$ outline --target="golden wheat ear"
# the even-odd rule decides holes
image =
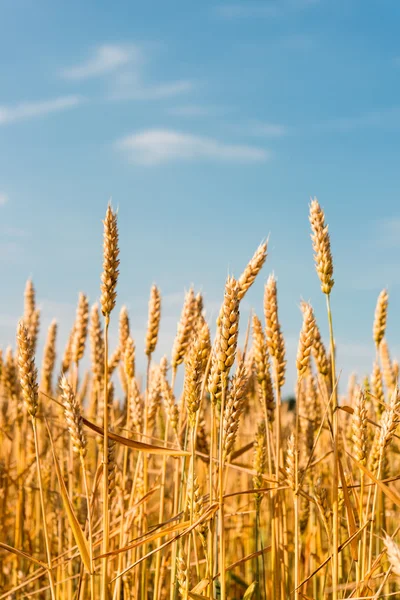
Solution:
[[[116,300],[116,287],[119,273],[118,268],[120,262],[118,258],[119,253],[118,240],[118,236],[117,215],[109,203],[104,222],[103,261],[103,271],[101,277],[101,308],[104,316],[109,316],[115,306]]]
[[[333,273],[333,262],[330,244],[330,238],[328,230],[328,225],[325,224],[325,217],[324,212],[320,206],[318,200],[315,198],[311,201],[309,217],[312,231],[311,237],[314,251],[314,257],[316,269],[321,283],[321,289],[323,293],[330,294],[332,288],[334,284]]]
[[[161,295],[157,286],[153,285],[151,289],[150,296],[149,305],[148,324],[145,343],[145,353],[149,358],[155,350],[157,343],[159,331],[161,315]]]
[[[383,289],[379,295],[378,298],[375,311],[375,315],[373,327],[373,338],[377,348],[378,348],[384,337],[387,323],[388,301],[389,299],[387,290]]]

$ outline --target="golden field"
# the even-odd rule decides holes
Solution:
[[[151,288],[146,339],[133,340],[127,309],[123,307],[119,315],[115,311],[120,263],[117,214],[109,204],[104,221],[103,265],[100,302],[91,306],[82,292],[64,355],[56,357],[57,322],[50,325],[42,358],[36,355],[40,318],[33,282],[26,282],[24,313],[17,326],[16,347],[3,350],[0,364],[0,599],[49,598],[53,600],[188,599],[231,600],[400,598],[400,559],[397,482],[400,463],[397,427],[400,420],[399,367],[390,355],[385,336],[388,307],[388,291],[382,290],[369,325],[376,356],[370,375],[352,379],[345,394],[338,388],[334,323],[330,302],[334,289],[334,257],[324,213],[316,198],[310,202],[310,262],[313,248],[316,273],[326,300],[329,338],[323,341],[311,304],[303,302],[296,365],[295,403],[282,401],[286,372],[285,339],[280,325],[277,280],[263,275],[268,243],[261,244],[241,275],[221,282],[221,305],[213,338],[202,295],[191,289],[187,292],[170,354],[155,362],[163,300],[157,285]],[[262,315],[252,314],[249,322],[240,322],[240,303],[257,277],[266,278]],[[109,322],[119,322],[119,343],[110,349]],[[138,352],[147,355],[147,372],[138,373],[134,365]],[[245,332],[245,343],[239,347],[239,331]]]

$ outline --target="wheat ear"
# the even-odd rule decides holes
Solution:
[[[381,342],[384,337],[386,328],[387,321],[388,303],[388,293],[386,289],[383,289],[380,293],[378,297],[375,312],[373,327],[373,338],[376,346],[378,349]]]
[[[159,290],[156,285],[153,285],[150,293],[148,321],[145,344],[145,353],[149,358],[155,350],[157,343],[159,331],[161,315],[161,295]]]
[[[54,319],[49,327],[45,346],[43,354],[41,373],[41,388],[46,394],[50,394],[52,389],[52,380],[56,357],[56,345],[57,327],[57,323]]]
[[[252,258],[247,265],[241,276],[239,277],[238,282],[239,291],[238,295],[240,300],[242,299],[248,290],[254,282],[258,274],[262,268],[264,264],[267,257],[267,242],[263,242],[257,249],[254,254]]]
[[[328,225],[325,224],[325,219],[324,212],[320,206],[318,200],[315,198],[311,200],[309,218],[312,231],[311,237],[314,251],[314,257],[316,268],[321,284],[321,289],[324,294],[330,294],[332,288],[334,284],[333,275],[333,263],[330,244],[330,239],[328,231]]]

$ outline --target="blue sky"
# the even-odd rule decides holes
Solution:
[[[55,315],[60,321],[60,353],[73,319],[78,291],[85,291],[93,302],[98,297],[101,266],[102,220],[110,195],[120,212],[121,268],[118,305],[128,304],[139,356],[142,352],[149,288],[156,281],[164,296],[160,353],[170,350],[185,289],[192,285],[204,291],[209,316],[214,318],[228,271],[238,276],[260,241],[270,234],[269,255],[262,274],[243,304],[243,328],[251,307],[261,313],[264,281],[272,270],[278,278],[282,326],[288,340],[289,357],[293,362],[301,321],[300,298],[310,300],[326,333],[324,305],[313,264],[307,216],[309,197],[316,195],[325,209],[331,232],[336,284],[332,295],[340,366],[344,378],[354,369],[367,373],[374,354],[371,331],[376,296],[387,285],[390,293],[389,339],[394,355],[400,352],[398,318],[400,265],[400,44],[398,34],[400,4],[394,0],[248,0],[241,2],[148,1],[142,2],[0,0],[0,266],[3,284],[0,299],[0,333],[3,347],[14,341],[16,321],[22,310],[22,293],[28,275],[34,278],[45,327]],[[292,366],[288,389],[293,385]]]

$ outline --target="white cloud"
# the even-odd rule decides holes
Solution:
[[[60,75],[66,79],[76,81],[99,77],[105,77],[108,90],[107,95],[107,100],[155,100],[173,97],[190,92],[194,86],[192,81],[185,79],[181,79],[158,83],[147,83],[143,75],[143,68],[151,53],[151,47],[146,46],[146,52],[139,46],[132,44],[105,44],[97,47],[86,61],[61,71]]]
[[[35,102],[25,102],[19,103],[13,106],[0,106],[0,126],[18,121],[42,116],[53,113],[58,112],[76,107],[83,101],[82,98],[76,95],[71,95],[69,96],[59,97],[54,99]]]
[[[4,206],[8,201],[9,199],[7,195],[3,192],[0,192],[0,206]]]
[[[153,84],[147,84],[143,82],[139,73],[129,72],[121,72],[116,75],[112,83],[112,90],[110,94],[111,98],[115,100],[155,100],[172,97],[190,92],[194,86],[193,82],[188,80],[179,80],[168,82]]]
[[[133,62],[138,63],[141,59],[141,52],[135,45],[105,44],[96,48],[92,54],[92,56],[82,63],[66,69],[62,70],[61,74],[64,78],[74,80],[82,80],[103,75],[114,71]]]
[[[131,162],[144,165],[153,165],[182,160],[194,160],[209,159],[219,161],[245,162],[250,163],[267,161],[270,156],[269,152],[262,148],[245,145],[228,144],[212,138],[186,134],[174,130],[158,129],[152,129],[127,136],[117,142],[117,148],[125,152]]]

